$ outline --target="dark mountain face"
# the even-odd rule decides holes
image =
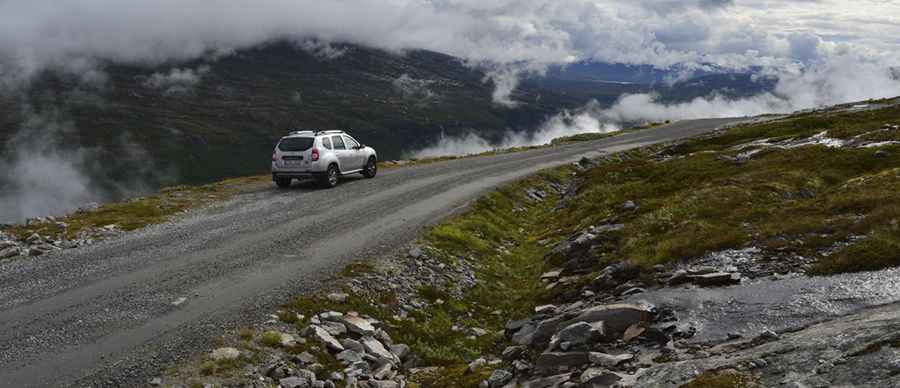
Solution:
[[[351,46],[335,46],[343,55],[331,59],[299,49],[289,43],[277,43],[210,61],[200,61],[148,68],[110,65],[103,70],[109,77],[100,87],[88,88],[74,79],[49,72],[38,78],[24,94],[0,97],[0,138],[6,146],[4,156],[13,153],[9,138],[46,136],[55,146],[93,150],[92,157],[101,168],[91,172],[104,180],[121,180],[143,173],[151,186],[178,182],[199,183],[230,176],[266,172],[274,142],[292,128],[347,129],[362,141],[377,148],[382,158],[394,158],[432,143],[442,132],[449,135],[474,130],[487,138],[498,137],[507,129],[524,130],[533,128],[563,107],[576,107],[585,101],[526,86],[519,89],[513,98],[524,103],[513,109],[500,107],[491,102],[492,83],[484,81],[484,72],[464,66],[457,58],[421,50],[400,54]],[[62,122],[65,130],[49,132],[42,127],[19,130],[35,116]]]
[[[24,91],[0,96],[0,139],[5,160],[20,152],[53,153],[63,151],[77,154],[81,169],[109,192],[122,192],[121,182],[136,182],[144,191],[175,183],[203,183],[226,177],[267,172],[273,143],[292,128],[347,129],[363,142],[376,147],[382,159],[392,159],[434,143],[441,134],[452,135],[473,131],[488,139],[499,139],[507,130],[530,131],[564,108],[575,108],[594,98],[608,106],[622,94],[658,91],[671,100],[708,93],[712,89],[754,90],[758,85],[743,78],[707,78],[662,90],[657,83],[665,74],[646,66],[585,64],[550,71],[546,78],[524,80],[512,97],[521,104],[514,108],[501,107],[491,102],[492,84],[484,81],[485,72],[465,66],[458,58],[427,51],[393,53],[349,45],[334,45],[325,50],[302,49],[292,43],[279,42],[215,59],[148,67],[109,65],[102,70],[107,75],[91,86],[73,77],[46,71]]]

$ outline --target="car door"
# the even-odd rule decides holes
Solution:
[[[354,169],[359,168],[363,168],[365,163],[365,156],[364,152],[360,148],[360,143],[350,136],[348,135],[343,135],[348,152],[353,155],[353,163]]]
[[[358,168],[354,162],[352,150],[348,150],[344,141],[341,135],[336,135],[332,137],[333,151],[338,158],[342,172],[351,171]]]

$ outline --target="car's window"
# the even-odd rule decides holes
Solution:
[[[348,136],[344,136],[344,137],[346,140],[347,148],[350,149],[356,149],[359,145],[359,143],[352,138]]]
[[[345,144],[341,137],[342,136],[332,136],[334,148],[336,150],[344,150],[346,149]]]
[[[332,150],[332,145],[331,141],[329,137],[323,137],[322,140],[323,147],[330,150],[331,148]]]
[[[292,137],[288,138],[285,138],[280,141],[278,145],[278,149],[285,152],[295,152],[304,151],[312,147],[314,142],[314,138],[308,137]]]

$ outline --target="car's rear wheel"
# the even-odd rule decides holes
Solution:
[[[325,174],[321,178],[321,182],[324,187],[328,188],[332,188],[338,185],[339,177],[340,173],[336,164],[332,164],[328,166]]]
[[[374,178],[377,173],[377,163],[375,157],[370,157],[366,165],[363,170],[363,176],[367,178]]]
[[[276,185],[280,188],[286,188],[290,187],[292,180],[291,178],[276,178],[275,181]]]

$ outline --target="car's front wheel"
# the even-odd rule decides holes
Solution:
[[[322,176],[321,181],[322,185],[327,188],[332,188],[337,186],[339,178],[340,173],[338,168],[336,164],[332,164],[328,166],[325,174]]]
[[[362,174],[367,178],[374,178],[377,173],[377,162],[375,157],[370,157],[366,165],[363,170]]]

